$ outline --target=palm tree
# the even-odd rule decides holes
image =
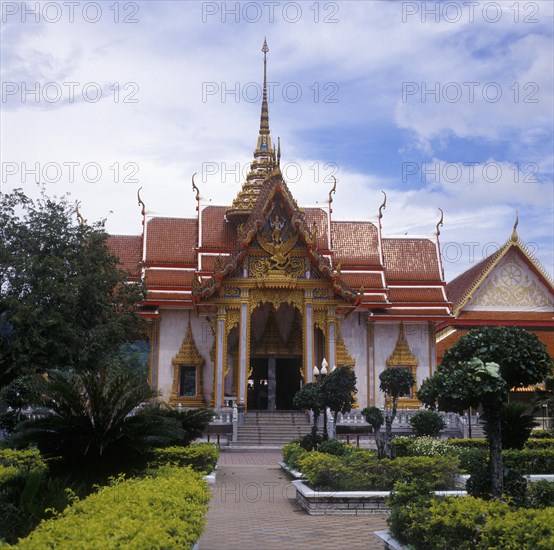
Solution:
[[[183,438],[184,433],[179,422],[175,419],[157,415],[154,408],[137,409],[139,405],[155,396],[143,378],[128,370],[113,369],[96,373],[79,373],[64,371],[52,371],[42,382],[42,392],[44,404],[51,412],[44,417],[25,421],[19,424],[10,440],[12,446],[23,447],[33,444],[45,455],[51,457],[61,457],[65,466],[96,470],[119,470],[143,457],[149,447],[167,445]]]

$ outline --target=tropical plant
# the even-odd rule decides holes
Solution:
[[[148,448],[157,445],[163,446],[185,436],[180,424],[176,419],[159,416],[152,410],[137,410],[138,406],[155,395],[144,380],[130,372],[117,370],[112,373],[104,371],[98,374],[61,371],[51,371],[46,379],[42,379],[42,389],[44,404],[51,412],[44,417],[25,421],[19,424],[8,442],[19,448],[35,444],[45,456],[63,458],[63,468],[72,467],[81,470],[104,471],[119,470],[141,459]]]
[[[537,425],[533,416],[526,413],[527,408],[526,404],[519,402],[513,402],[509,403],[503,403],[500,413],[501,419],[501,423],[502,449],[522,449],[529,438],[532,431],[533,427]],[[488,435],[489,426],[486,413],[482,418],[484,422],[484,433]]]
[[[410,418],[409,422],[415,435],[419,437],[425,436],[434,437],[438,436],[441,430],[446,427],[446,423],[443,417],[435,411],[427,410],[421,410],[416,413]]]
[[[402,367],[388,367],[379,375],[380,383],[380,390],[386,395],[385,426],[386,430],[385,451],[385,456],[392,459],[392,425],[397,413],[398,401],[401,396],[408,395],[415,383],[415,380],[411,371]]]
[[[492,491],[495,496],[502,495],[502,440],[501,413],[502,403],[506,401],[510,389],[539,383],[551,372],[552,362],[544,346],[535,335],[517,327],[482,327],[471,331],[463,337],[446,352],[442,362],[433,376],[424,381],[418,393],[418,398],[428,406],[433,407],[438,404],[440,410],[457,412],[461,414],[470,407],[475,408],[482,406],[488,418],[488,437],[491,466],[490,470]]]
[[[152,408],[151,412],[156,415],[177,420],[179,422],[184,434],[177,439],[169,443],[171,445],[188,445],[201,436],[206,430],[206,428],[214,416],[214,412],[212,408],[184,409],[166,407],[159,405]]]

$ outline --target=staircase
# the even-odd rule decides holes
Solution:
[[[472,425],[471,428],[472,435],[472,439],[480,438],[484,438],[486,437],[484,433],[483,426],[482,424],[478,424],[476,425]]]
[[[237,441],[231,446],[249,447],[265,446],[270,447],[279,447],[295,438],[304,436],[310,432],[311,428],[308,414],[296,411],[278,411],[274,412],[260,411],[250,411],[245,414],[244,425],[238,428]]]

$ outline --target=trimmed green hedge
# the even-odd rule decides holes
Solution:
[[[208,486],[200,474],[188,468],[165,467],[144,478],[126,479],[122,476],[113,480],[111,485],[103,487],[96,493],[68,507],[59,516],[43,522],[26,538],[19,541],[17,548],[42,550],[46,548],[65,549],[85,549],[130,548],[145,549],[156,548],[173,549],[192,548],[203,532],[209,500]]]
[[[505,502],[496,500],[486,501],[472,497],[435,498],[430,496],[407,494],[412,488],[405,486],[391,496],[390,504],[392,508],[389,523],[390,531],[396,539],[416,550],[426,550],[430,548],[460,550],[486,549],[519,550],[544,550],[554,548],[554,508],[546,508],[542,510],[526,509],[513,509]]]
[[[458,462],[455,457],[401,457],[393,460],[387,459],[378,460],[372,451],[357,450],[345,455],[339,456],[322,453],[315,451],[307,453],[298,459],[299,468],[305,476],[311,488],[321,490],[390,490],[398,480],[417,480],[422,483],[428,483],[435,489],[449,489],[454,487],[456,478],[459,472]]]
[[[481,438],[477,438],[475,439],[451,439],[447,440],[448,444],[454,447],[461,448],[471,448],[488,449],[489,445],[487,439]]]
[[[151,452],[151,456],[150,467],[158,468],[165,465],[178,466],[191,466],[193,470],[204,474],[208,474],[215,470],[219,456],[219,450],[216,445],[208,443],[200,443],[184,447],[180,446],[176,446],[154,449]]]
[[[530,438],[525,442],[524,448],[532,449],[541,448],[547,448],[554,449],[554,438]]]

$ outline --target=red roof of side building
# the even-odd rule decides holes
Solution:
[[[436,243],[427,238],[419,238],[393,237],[383,239],[382,241],[386,280],[387,284],[413,282],[443,284],[439,255]]]
[[[208,206],[201,211],[201,224],[202,232],[201,247],[203,250],[208,249],[221,250],[223,249],[231,251],[235,249],[237,242],[236,226],[225,219],[225,213],[228,208],[219,206]]]
[[[181,264],[196,265],[197,230],[197,220],[193,219],[167,218],[160,217],[151,219],[147,223],[146,250],[146,264]]]
[[[145,274],[145,281],[148,287],[191,287],[194,276],[194,271],[182,270],[160,269],[146,269]]]
[[[139,275],[139,271],[142,258],[142,236],[116,235],[109,235],[107,241],[107,245],[113,255],[119,258],[119,263],[122,269],[130,272],[132,276],[136,277]]]
[[[372,222],[339,221],[331,223],[332,246],[334,255],[334,265],[341,263],[344,270],[348,266],[381,267],[378,245],[378,229]]]

